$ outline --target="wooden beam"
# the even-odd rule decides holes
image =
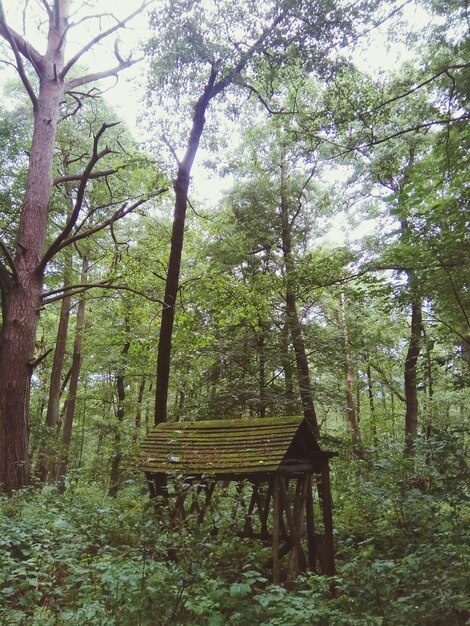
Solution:
[[[273,575],[273,584],[280,584],[281,580],[279,544],[280,534],[281,505],[280,490],[280,483],[282,479],[280,478],[279,474],[274,474],[272,481],[273,513],[273,539],[272,543]]]
[[[329,473],[329,464],[328,459],[323,459],[322,466],[321,480],[319,484],[319,492],[322,503],[322,510],[324,527],[325,545],[325,561],[323,567],[323,573],[331,576],[335,575],[334,548],[332,513],[332,506],[331,487]]]
[[[308,564],[309,569],[313,572],[317,572],[316,561],[315,536],[315,524],[313,500],[312,486],[312,475],[308,473],[307,478],[306,503],[307,538]]]

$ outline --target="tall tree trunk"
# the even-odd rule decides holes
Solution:
[[[287,184],[287,175],[285,163],[281,167],[280,205],[281,217],[281,233],[283,254],[285,270],[286,294],[286,317],[290,330],[296,360],[299,389],[304,415],[316,435],[319,436],[319,428],[313,401],[308,359],[306,353],[302,330],[297,310],[294,274],[295,269],[292,252],[292,241],[290,217],[290,205]]]
[[[205,113],[211,97],[211,92],[215,78],[214,72],[203,94],[196,104],[191,130],[184,158],[178,165],[177,177],[174,184],[175,196],[170,254],[168,266],[161,320],[157,359],[156,400],[154,422],[158,424],[167,420],[167,410],[172,339],[176,303],[179,286],[179,280],[184,237],[184,232],[191,170],[199,145],[205,123]]]
[[[134,443],[138,440],[140,432],[142,419],[142,410],[143,400],[146,382],[146,377],[144,374],[141,381],[139,385],[138,390],[136,409],[134,424],[134,431],[132,439]]]
[[[232,69],[218,79],[218,68],[213,64],[206,86],[195,104],[191,128],[183,160],[178,162],[178,170],[174,185],[175,195],[171,243],[161,320],[157,358],[157,374],[154,422],[158,424],[167,420],[167,409],[172,339],[176,302],[179,285],[179,280],[190,177],[191,172],[205,124],[205,115],[210,102],[234,82],[255,54],[259,52],[265,41],[285,18],[287,11],[281,11],[261,33],[251,46],[243,51],[235,61]]]
[[[340,300],[339,319],[343,336],[344,373],[346,390],[346,417],[349,424],[353,443],[359,443],[361,439],[360,429],[356,403],[354,399],[353,376],[352,362],[350,350],[349,331],[347,323],[346,308],[346,302],[344,293],[341,293]]]
[[[46,427],[48,440],[44,442],[44,447],[40,454],[38,465],[37,474],[41,481],[46,480],[48,474],[52,469],[53,456],[55,433],[59,415],[60,405],[60,401],[62,390],[62,381],[63,367],[65,358],[71,303],[71,296],[65,296],[61,302],[61,306],[51,374],[46,417]],[[72,252],[69,247],[65,251],[64,284],[64,288],[71,284],[72,262]]]
[[[287,320],[286,321],[282,328],[282,363],[284,372],[285,390],[285,415],[296,415],[296,399],[294,391],[293,376],[293,362],[291,359],[289,348],[289,328]]]
[[[114,432],[114,439],[115,451],[112,459],[110,479],[109,495],[113,497],[117,495],[119,484],[119,473],[122,457],[121,428],[125,415],[125,376],[127,356],[130,348],[130,325],[127,319],[125,325],[126,338],[123,345],[122,352],[122,361],[116,377],[117,402],[116,415],[116,422]]]
[[[406,411],[405,416],[405,452],[410,455],[413,454],[417,434],[418,418],[417,370],[417,363],[421,348],[422,314],[421,301],[417,298],[412,300],[411,311],[411,323],[409,344],[405,361],[404,376],[404,386]]]
[[[64,95],[64,83],[59,76],[64,64],[65,39],[69,8],[69,0],[57,0],[51,13],[46,54],[42,56],[35,54],[38,63],[37,70],[40,76],[38,94],[34,97],[33,113],[34,121],[27,180],[14,256],[9,263],[11,273],[3,265],[0,274],[0,286],[2,294],[3,320],[0,337],[0,489],[9,492],[27,485],[30,481],[29,452],[29,421],[28,417],[31,375],[34,364],[35,339],[41,302],[44,272],[40,267],[40,262],[44,253],[50,196],[52,192],[52,164],[60,105]],[[0,33],[8,39],[4,28]]]
[[[256,339],[258,354],[258,386],[259,390],[258,403],[258,414],[259,418],[266,418],[266,412],[267,401],[266,394],[266,363],[265,340],[265,334],[263,322],[259,320],[260,329],[257,333]]]
[[[65,405],[65,416],[62,434],[62,441],[61,452],[57,470],[56,479],[59,481],[63,478],[67,470],[68,465],[69,453],[76,404],[78,385],[80,375],[82,360],[82,343],[85,318],[85,310],[86,302],[83,298],[78,302],[73,353],[68,396]],[[86,284],[88,275],[89,263],[88,257],[84,256],[82,260],[81,280],[81,284]]]
[[[367,361],[367,367],[366,371],[367,379],[367,388],[369,404],[370,419],[371,429],[371,433],[374,440],[376,439],[377,435],[377,426],[375,406],[373,387],[373,381],[372,377],[370,361]]]

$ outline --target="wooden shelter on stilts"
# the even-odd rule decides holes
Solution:
[[[293,417],[161,423],[152,429],[141,444],[143,455],[142,467],[146,474],[151,494],[158,508],[159,496],[171,507],[173,517],[183,520],[192,513],[201,522],[211,502],[216,485],[221,484],[226,488],[231,481],[236,483],[238,491],[249,488],[249,502],[245,510],[243,525],[236,533],[241,537],[261,540],[272,544],[272,555],[267,564],[272,568],[272,579],[274,583],[293,581],[298,573],[307,569],[330,575],[335,574],[332,522],[332,505],[329,472],[329,460],[335,453],[321,450],[309,424],[303,417]],[[177,474],[183,482],[184,488],[170,496],[167,478]]]

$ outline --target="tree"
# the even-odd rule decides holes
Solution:
[[[125,61],[118,55],[118,65],[110,70],[70,78],[73,69],[85,53],[102,40],[121,29],[137,12],[121,20],[117,20],[98,34],[67,61],[65,55],[67,34],[74,25],[70,20],[71,0],[55,0],[41,4],[47,14],[46,51],[43,55],[27,40],[9,25],[2,5],[0,5],[0,36],[7,42],[15,66],[32,106],[33,130],[29,156],[27,178],[16,236],[10,246],[1,239],[0,287],[2,302],[2,325],[0,331],[0,440],[2,448],[0,467],[0,488],[7,492],[27,485],[30,480],[28,453],[29,431],[28,407],[29,403],[31,374],[37,362],[35,355],[35,339],[42,294],[45,270],[49,262],[59,250],[86,234],[86,228],[79,234],[74,229],[79,218],[88,181],[98,175],[95,169],[96,164],[111,152],[107,147],[101,149],[99,143],[107,128],[105,124],[94,138],[92,153],[83,171],[68,178],[78,183],[72,212],[64,227],[51,244],[47,246],[50,201],[54,185],[52,173],[57,129],[62,103],[68,97],[72,97],[78,105],[91,92],[83,91],[83,87],[108,76],[116,74],[135,62],[129,59]],[[115,219],[129,212],[130,207],[122,207]],[[134,208],[144,200],[135,202]]]
[[[171,245],[159,338],[155,414],[155,423],[166,421],[172,336],[179,280],[191,170],[199,148],[206,121],[206,113],[217,96],[224,94],[232,87],[239,86],[257,97],[269,111],[270,96],[278,69],[288,63],[301,64],[305,70],[330,71],[334,63],[334,51],[355,35],[365,19],[370,19],[371,11],[382,2],[359,2],[350,8],[309,0],[304,0],[293,5],[283,0],[274,0],[265,5],[254,6],[251,2],[238,3],[222,2],[207,7],[194,0],[180,3],[169,2],[153,16],[153,24],[157,34],[149,46],[153,62],[150,91],[168,99],[166,106],[171,102],[173,111],[190,96],[191,123],[185,136],[174,137],[178,144],[184,146],[184,156],[179,160],[174,146],[164,137],[177,161],[177,173],[174,184],[175,199]],[[181,125],[188,127],[185,119]]]

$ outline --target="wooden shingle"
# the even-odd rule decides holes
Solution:
[[[179,471],[186,475],[191,473],[196,475],[209,474],[215,475],[256,474],[262,472],[274,472],[284,467],[289,468],[314,463],[315,456],[322,455],[311,428],[302,416],[261,419],[216,420],[192,422],[162,423],[152,429],[141,444],[142,454],[142,470],[151,473],[166,473]]]

